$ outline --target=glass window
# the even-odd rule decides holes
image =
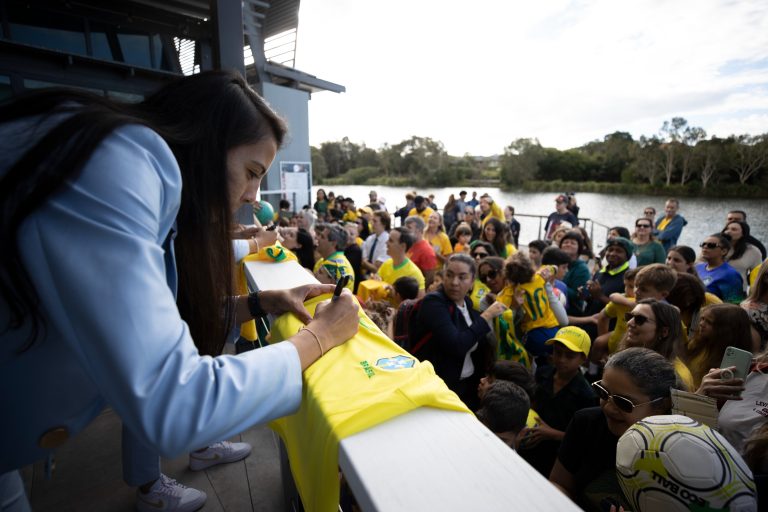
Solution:
[[[10,23],[10,29],[14,43],[15,42],[47,48],[67,53],[87,55],[84,33],[61,29],[41,27],[14,23]]]
[[[0,75],[0,101],[3,101],[12,97],[14,92],[12,90],[10,77],[6,75]]]
[[[118,38],[125,62],[134,65],[149,68],[153,67],[150,57],[150,39],[147,35],[137,34],[129,34],[119,33]]]

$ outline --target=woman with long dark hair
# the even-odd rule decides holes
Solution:
[[[645,347],[659,353],[674,364],[675,370],[683,384],[690,390],[694,390],[692,373],[679,357],[683,351],[683,343],[682,324],[679,311],[672,305],[653,299],[643,299],[638,302],[631,312],[626,313],[627,327],[625,334],[619,345],[619,351],[632,347]]]
[[[729,265],[738,271],[742,278],[744,291],[746,292],[748,287],[748,277],[751,270],[761,265],[763,259],[760,250],[756,247],[748,242],[750,235],[750,227],[746,222],[740,221],[732,221],[727,223],[721,234],[727,237],[731,243],[731,248],[725,259]]]
[[[759,344],[753,343],[749,318],[745,310],[735,304],[716,304],[704,308],[701,313],[699,323],[685,347],[685,362],[690,369],[694,380],[694,389],[698,388],[704,376],[713,368],[719,367],[726,348],[730,346],[751,352],[759,352]]]
[[[123,104],[86,93],[59,90],[39,92],[0,107],[0,312],[0,386],[0,407],[9,419],[0,426],[0,479],[13,483],[18,468],[48,456],[51,450],[86,426],[107,404],[117,412],[128,429],[148,447],[168,457],[228,438],[252,425],[293,412],[301,401],[302,371],[329,350],[355,335],[358,317],[351,294],[309,316],[303,305],[304,298],[329,291],[333,287],[305,286],[291,290],[235,295],[233,280],[233,252],[230,236],[235,210],[256,200],[257,190],[285,135],[285,124],[237,73],[207,72],[173,81],[138,104]],[[218,357],[232,326],[255,316],[294,310],[308,325],[288,341],[240,355]]]
[[[668,250],[666,260],[666,265],[674,269],[679,273],[687,273],[699,277],[695,269],[696,255],[695,251],[690,247],[681,245],[677,245]]]
[[[489,217],[484,222],[482,231],[480,236],[480,240],[490,243],[498,256],[505,258],[517,252],[513,245],[508,242],[508,230],[506,225],[501,221],[494,217]]]

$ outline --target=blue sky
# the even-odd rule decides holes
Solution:
[[[309,103],[311,145],[348,136],[352,141],[376,148],[417,135],[441,140],[452,155],[500,153],[514,138],[537,137],[544,146],[567,149],[618,131],[629,131],[634,136],[657,134],[664,120],[680,115],[712,136],[768,133],[768,0],[711,1],[663,0],[548,0],[541,2],[478,0],[474,2],[447,0],[391,0],[386,2],[366,0],[306,0],[301,4],[296,68],[347,87],[347,93],[318,92]]]

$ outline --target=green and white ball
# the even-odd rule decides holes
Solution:
[[[648,417],[634,424],[618,439],[616,465],[619,482],[631,509],[636,512],[711,510],[752,511],[757,510],[755,486],[752,473],[737,451],[715,430],[683,415],[660,415]]]

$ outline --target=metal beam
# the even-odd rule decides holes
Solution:
[[[240,0],[215,0],[213,4],[214,26],[214,52],[213,59],[215,67],[219,69],[233,69],[245,76],[243,27],[242,4]]]

